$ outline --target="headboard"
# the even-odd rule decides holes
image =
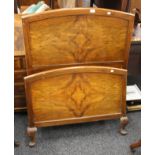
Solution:
[[[133,29],[134,15],[128,13],[106,9],[92,8],[76,8],[72,9],[63,9],[53,10],[33,15],[27,15],[22,18],[26,55],[27,69],[27,73],[29,74],[43,70],[54,68],[58,68],[67,66],[86,65],[102,65],[123,68],[127,68],[128,57],[129,53],[130,43]]]

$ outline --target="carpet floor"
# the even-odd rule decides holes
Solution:
[[[128,135],[123,136],[118,133],[119,120],[113,120],[101,121],[92,123],[88,123],[69,125],[43,128],[39,128],[36,135],[36,146],[32,148],[29,148],[28,143],[29,140],[26,134],[27,122],[27,115],[24,113],[15,113],[15,140],[20,141],[20,146],[14,149],[14,154],[17,155],[134,155],[141,155],[141,150],[139,147],[133,154],[130,150],[129,145],[134,142],[141,138],[141,112],[139,111],[137,112],[131,112],[127,114],[129,119],[129,123],[127,127]]]

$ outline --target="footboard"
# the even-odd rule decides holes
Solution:
[[[126,112],[126,70],[109,67],[93,66],[82,66],[78,67],[73,67],[51,70],[35,74],[25,77],[25,84],[26,90],[28,111],[29,121],[29,127],[38,127],[59,125],[66,124],[94,121],[108,119],[120,118],[121,116],[125,116]]]

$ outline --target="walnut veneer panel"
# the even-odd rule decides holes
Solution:
[[[23,28],[26,53],[26,61],[28,77],[25,77],[26,95],[28,111],[29,123],[27,131],[31,140],[29,144],[31,146],[35,146],[35,137],[36,127],[67,124],[101,120],[120,118],[121,121],[120,134],[128,134],[124,129],[127,124],[128,120],[126,116],[126,71],[127,70],[109,67],[109,66],[113,66],[126,69],[128,60],[128,54],[133,27],[134,16],[133,15],[117,11],[102,9],[94,9],[90,8],[86,9],[80,8],[82,9],[61,9],[23,17]],[[34,73],[39,71],[45,71],[35,74]]]
[[[37,126],[44,122],[43,127],[48,122],[53,123],[57,122],[65,124],[67,122],[72,119],[78,119],[82,120],[89,117],[97,119],[102,116],[104,119],[104,116],[112,116],[120,114],[120,115],[125,114],[125,107],[126,77],[126,70],[119,70],[114,68],[98,67],[91,66],[91,67],[83,67],[73,67],[54,70],[43,72],[29,76],[25,78],[26,83],[26,87],[28,102],[29,112],[31,111],[30,117],[33,117],[29,120],[32,122]]]
[[[33,72],[39,68],[51,67],[69,64],[77,64],[98,63],[102,63],[111,62],[113,67],[116,62],[120,64],[120,67],[126,68],[127,64],[129,47],[130,47],[130,41],[132,32],[133,20],[134,16],[130,14],[114,11],[102,9],[93,9],[96,13],[90,13],[91,9],[77,9],[67,10],[63,10],[51,11],[44,13],[36,15],[31,15],[23,18],[23,22],[26,51],[27,58],[28,72]]]
[[[71,16],[69,17],[63,17],[56,19],[52,19],[41,21],[35,22],[30,25],[30,42],[32,57],[32,66],[37,67],[35,66],[54,64],[76,63],[85,62],[96,61],[109,60],[122,60],[124,56],[125,42],[127,30],[126,28],[128,23],[122,20],[118,22],[115,26],[111,24],[117,22],[117,19],[111,19],[107,18],[90,16],[91,17],[85,16]],[[44,57],[45,53],[48,56]],[[48,32],[52,31],[52,33]]]

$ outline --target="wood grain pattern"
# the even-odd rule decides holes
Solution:
[[[22,111],[26,109],[25,88],[24,90],[24,76],[28,75],[26,73],[25,55],[25,50],[24,46],[22,24],[21,15],[15,14],[14,17],[14,107],[15,111]]]
[[[107,115],[120,114],[120,115],[125,114],[125,106],[124,94],[126,82],[126,70],[119,70],[115,68],[110,68],[95,66],[83,67],[85,66],[79,67],[73,67],[54,70],[43,72],[29,76],[25,78],[26,89],[28,98],[28,107],[33,111],[30,116],[30,120],[37,126],[38,123],[44,121],[42,122],[50,121],[52,126],[52,121],[59,121],[72,119],[76,118],[80,119],[84,119],[86,117],[95,117]]]
[[[133,27],[134,16],[126,13],[105,9],[94,9],[90,8],[86,9],[80,8],[82,9],[64,9],[52,11],[49,11],[35,15],[30,15],[22,17],[23,21],[24,38],[26,53],[26,57],[27,73],[29,76],[25,78],[25,86],[27,102],[29,122],[29,126],[27,131],[31,139],[29,146],[35,145],[35,127],[39,127],[93,121],[109,119],[114,119],[122,117],[121,122],[120,130],[122,134],[126,134],[125,127],[127,125],[126,108],[126,71],[128,60],[128,55]],[[115,66],[119,68],[110,68]]]
[[[43,70],[48,67],[52,67],[62,65],[70,64],[74,65],[83,63],[87,64],[100,63],[104,63],[111,62],[111,67],[117,61],[121,68],[126,68],[127,66],[128,54],[133,25],[133,20],[134,16],[130,14],[114,11],[102,9],[96,9],[94,14],[90,13],[90,9],[75,9],[67,10],[63,10],[51,11],[37,15],[30,15],[26,17],[23,17],[23,25],[25,42],[27,59],[28,74],[36,72],[40,69]],[[107,15],[109,11],[111,14]]]

